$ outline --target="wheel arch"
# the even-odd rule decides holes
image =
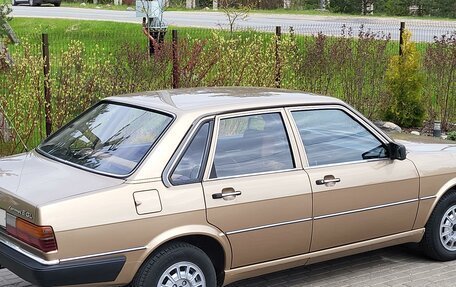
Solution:
[[[145,262],[154,255],[157,250],[166,245],[175,242],[184,242],[195,246],[201,249],[211,260],[216,270],[218,283],[221,285],[224,279],[224,273],[225,269],[231,266],[231,247],[227,238],[220,230],[206,226],[183,226],[181,227],[173,228],[157,236],[146,246],[147,250],[142,257],[135,273],[137,273]]]
[[[438,191],[435,196],[426,197],[420,197],[423,198],[420,203],[420,208],[425,210],[419,210],[416,222],[414,228],[420,228],[425,226],[431,216],[437,205],[443,196],[451,192],[456,192],[456,177],[455,177],[445,183]],[[426,201],[430,201],[427,204]]]

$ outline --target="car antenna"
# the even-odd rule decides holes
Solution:
[[[0,104],[1,111],[0,109],[0,111],[3,115],[18,137],[23,146],[24,146],[25,150],[26,151],[28,152],[29,150],[27,146],[22,138],[15,127],[13,123],[9,118],[3,106],[3,105]]]

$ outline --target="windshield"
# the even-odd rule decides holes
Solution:
[[[172,120],[171,116],[156,112],[128,106],[110,103],[100,103],[82,116],[65,127],[49,138],[38,147],[39,150],[52,156],[87,168],[106,173],[122,176],[127,175],[133,171],[138,164],[167,128]]]

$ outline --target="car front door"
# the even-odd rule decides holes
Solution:
[[[308,176],[303,170],[298,154],[296,140],[289,132],[291,127],[284,109],[270,110],[217,116],[207,170],[203,182],[208,222],[223,231],[231,243],[233,255],[233,268],[309,252],[312,226],[312,211],[311,190]]]
[[[388,142],[384,137],[361,118],[345,107],[334,106],[297,109],[289,109],[296,125],[294,127],[301,138],[303,152],[306,154],[307,162],[306,170],[311,182],[313,193],[313,215],[314,219],[311,252],[408,231],[412,229],[416,215],[418,204],[419,180],[415,165],[409,160],[391,160],[388,155],[387,146]]]

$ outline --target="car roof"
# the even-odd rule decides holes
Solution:
[[[200,115],[224,113],[225,112],[258,108],[293,106],[319,104],[343,104],[343,102],[335,98],[323,96],[302,92],[290,90],[266,88],[226,87],[220,87],[216,88],[195,88],[164,90],[136,93],[106,98],[108,100],[154,109],[157,109],[178,115],[184,113],[195,113]]]

